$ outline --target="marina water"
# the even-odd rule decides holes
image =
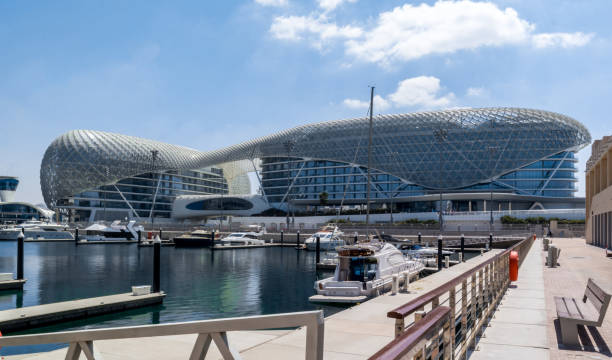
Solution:
[[[167,293],[162,306],[154,306],[32,329],[24,333],[34,333],[92,328],[138,325],[197,320],[322,309],[327,316],[344,308],[321,306],[309,303],[308,297],[314,294],[313,284],[316,278],[331,275],[315,271],[315,252],[298,251],[291,247],[224,250],[213,251],[203,248],[185,248],[161,247],[161,289]],[[0,292],[0,310],[12,309],[23,306],[28,306],[129,292],[132,285],[152,284],[153,247],[139,247],[135,244],[117,245],[78,245],[68,242],[31,242],[25,244],[24,274],[27,279],[23,292],[11,291]],[[16,242],[0,242],[0,272],[16,272]],[[65,345],[43,345],[45,346],[7,348],[0,350],[1,355],[33,351],[47,351]]]

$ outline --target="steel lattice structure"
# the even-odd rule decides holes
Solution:
[[[484,108],[480,109],[463,109],[375,116],[371,167],[417,185],[432,189],[457,189],[493,179],[501,175],[562,151],[575,151],[591,143],[590,134],[584,126],[570,117],[547,111],[517,108]],[[206,152],[130,136],[91,130],[77,130],[66,133],[54,140],[46,151],[41,166],[41,187],[46,204],[52,207],[58,200],[100,185],[111,184],[123,178],[151,171],[162,171],[176,169],[195,169],[243,160],[277,156],[327,160],[367,166],[368,118],[364,117],[304,125],[218,150]],[[158,150],[157,159],[152,158],[152,150]]]

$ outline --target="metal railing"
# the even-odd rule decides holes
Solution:
[[[313,311],[233,318],[152,325],[86,330],[0,337],[0,347],[58,343],[70,343],[65,360],[78,360],[81,352],[90,360],[98,358],[94,354],[93,341],[119,339],[194,334],[199,334],[188,359],[193,360],[204,359],[211,343],[214,342],[225,360],[240,359],[240,354],[228,343],[227,332],[236,331],[273,329],[306,326],[305,360],[323,360],[323,346],[324,326],[323,311]]]
[[[517,251],[519,255],[519,267],[535,240],[535,235],[532,235],[486,261],[463,273],[443,285],[424,294],[404,305],[389,312],[387,316],[395,319],[395,330],[396,338],[394,348],[401,345],[403,353],[410,354],[416,351],[414,358],[419,358],[417,354],[425,354],[424,358],[463,359],[467,357],[467,351],[475,348],[476,337],[482,334],[483,328],[491,317],[509,285],[509,258],[511,251]],[[434,312],[440,313],[439,307],[448,308],[450,322],[449,331],[450,340],[445,342],[439,333],[440,322],[422,321]],[[396,356],[389,357],[387,352],[381,352],[392,344],[389,345],[371,359],[397,359],[402,357]],[[416,333],[430,334],[423,346],[423,339],[414,339],[408,335]],[[412,322],[407,324],[409,318],[413,318]]]

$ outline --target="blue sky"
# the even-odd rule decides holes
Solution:
[[[455,107],[510,106],[537,108],[566,114],[585,124],[595,139],[612,133],[612,123],[606,110],[612,94],[610,0],[591,1],[515,0],[497,1],[245,0],[164,2],[154,1],[0,1],[0,139],[0,174],[20,176],[19,200],[40,203],[39,165],[46,148],[54,138],[71,129],[95,129],[128,134],[209,151],[300,124],[365,115],[368,85],[375,85],[378,96],[375,113],[396,113]],[[580,180],[590,147],[580,153]],[[585,193],[582,180],[579,194]]]

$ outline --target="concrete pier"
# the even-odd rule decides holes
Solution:
[[[68,301],[35,306],[26,307],[9,310],[0,311],[0,329],[3,333],[27,329],[34,327],[71,320],[110,313],[161,303],[165,296],[165,292],[159,292],[146,295],[133,296],[132,293],[127,293]]]

